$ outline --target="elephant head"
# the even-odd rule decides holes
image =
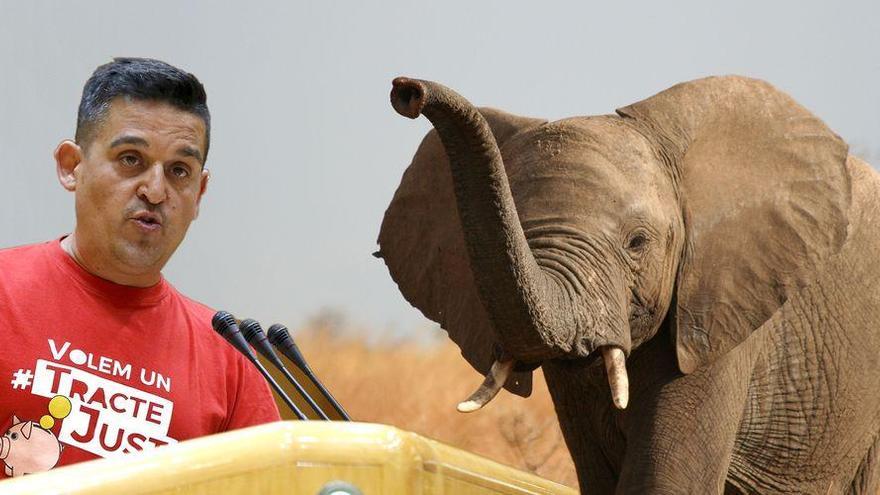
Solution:
[[[459,95],[436,83],[402,78],[393,81],[392,104],[398,112],[412,119],[423,113],[436,127],[422,142],[385,215],[379,238],[380,252],[406,299],[447,330],[466,358],[482,374],[491,371],[473,406],[484,404],[501,385],[522,396],[530,393],[530,368],[550,359],[580,359],[602,354],[615,406],[624,408],[627,401],[625,360],[636,347],[656,335],[661,325],[669,325],[680,371],[687,374],[720,357],[762,325],[797,289],[807,284],[817,265],[839,250],[846,236],[850,183],[845,167],[848,146],[817,118],[766,82],[734,76],[707,78],[681,84],[609,115],[572,118],[551,122],[475,107]]]

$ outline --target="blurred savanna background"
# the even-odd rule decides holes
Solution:
[[[405,302],[381,260],[372,257],[383,214],[429,123],[401,118],[388,104],[391,79],[403,75],[439,81],[481,106],[491,106],[522,115],[556,119],[576,115],[608,113],[683,81],[716,74],[739,74],[766,79],[812,110],[875,166],[880,162],[880,29],[880,2],[866,0],[838,2],[745,0],[738,2],[524,2],[451,0],[442,2],[289,2],[280,0],[243,2],[153,0],[149,4],[103,0],[80,2],[0,0],[0,238],[0,248],[58,238],[73,227],[73,198],[58,186],[52,152],[59,141],[72,136],[82,85],[94,69],[117,55],[159,58],[196,74],[206,86],[212,115],[211,179],[198,219],[164,273],[186,295],[240,317],[286,324],[320,377],[356,419],[392,424],[573,486],[576,479],[539,372],[532,397],[523,400],[504,392],[483,410],[469,415],[457,414],[454,406],[482,382],[438,327]]]
[[[387,334],[364,339],[359,331],[340,325],[345,319],[325,310],[293,335],[313,371],[354,420],[387,424],[423,435],[570,486],[578,486],[573,464],[564,443],[542,373],[536,369],[532,397],[524,399],[503,391],[483,409],[467,415],[457,412],[455,406],[477,388],[483,379],[462,358],[457,347],[446,339],[442,331],[426,329],[434,337],[420,342]],[[303,375],[290,367],[310,394],[332,418],[331,407]],[[274,369],[273,372],[300,408],[312,417],[309,407]],[[282,415],[289,419],[295,419],[294,415],[279,402]]]

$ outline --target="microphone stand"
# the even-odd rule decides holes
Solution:
[[[308,420],[307,416],[302,412],[261,364],[243,336],[234,318],[230,313],[223,311],[218,311],[212,319],[212,326],[214,330],[226,339],[229,343],[246,357],[258,370],[262,374],[264,378],[281,398],[300,420]]]

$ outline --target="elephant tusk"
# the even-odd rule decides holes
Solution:
[[[505,361],[495,360],[490,370],[482,384],[467,400],[458,404],[457,410],[463,413],[472,412],[481,408],[494,398],[506,382],[510,375],[515,364],[515,360],[511,359]]]
[[[624,353],[620,348],[606,346],[601,349],[613,402],[618,409],[624,409],[627,407],[629,395],[629,386]]]

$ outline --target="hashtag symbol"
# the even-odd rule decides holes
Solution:
[[[11,383],[13,389],[25,389],[31,385],[33,378],[33,373],[29,370],[20,369],[13,374],[13,379]]]

